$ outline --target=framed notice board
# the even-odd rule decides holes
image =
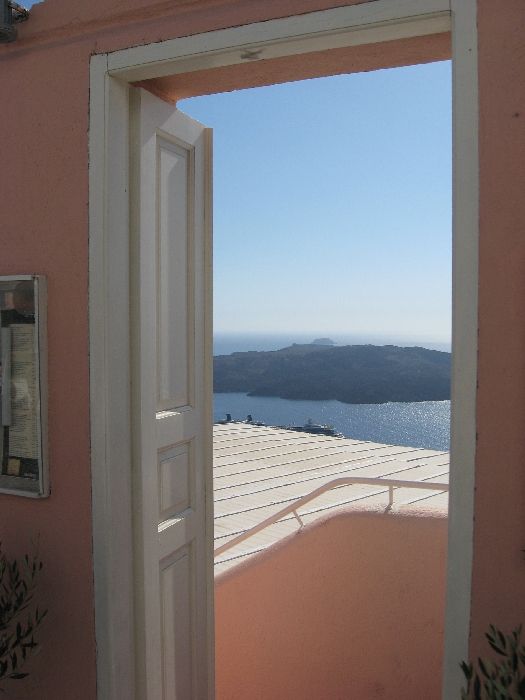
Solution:
[[[46,326],[46,281],[44,277],[32,275],[0,276],[0,492],[35,498],[46,497],[49,493],[47,454],[47,383],[46,379],[47,359]]]

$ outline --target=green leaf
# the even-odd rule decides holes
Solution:
[[[507,640],[505,636],[500,630],[496,630],[497,636],[500,643],[503,649],[506,649]]]
[[[483,660],[484,659],[478,658],[478,665],[483,675],[488,679],[490,679],[491,675],[488,667]]]
[[[24,678],[28,676],[28,673],[24,673],[18,672],[19,673],[14,673],[10,674],[9,678],[15,680],[19,680]]]
[[[487,636],[488,642],[492,649],[502,656],[506,656],[506,652],[505,649],[500,646],[499,642],[493,639],[488,637],[488,634]]]
[[[461,662],[460,666],[465,677],[467,681],[470,681],[472,677],[473,673],[473,668],[472,664],[467,664],[465,661]]]
[[[474,700],[481,700],[481,685],[479,677],[477,674],[474,680]]]

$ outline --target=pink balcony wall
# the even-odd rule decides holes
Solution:
[[[388,515],[378,512],[344,512],[306,528],[247,563],[229,571],[216,579],[216,652],[217,700],[370,700],[374,698],[439,700],[441,693],[447,528],[447,516],[439,513]]]

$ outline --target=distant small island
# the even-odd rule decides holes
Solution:
[[[315,345],[328,346],[333,346],[336,344],[335,343],[332,339],[323,337],[324,338],[318,338],[313,340],[311,344]]]
[[[399,402],[440,401],[450,399],[450,379],[451,357],[450,353],[416,347],[353,345],[335,347],[331,344],[318,342],[331,339],[319,339],[309,344],[297,344],[275,351],[261,351],[239,352],[214,357],[214,392],[245,392],[251,396],[269,396],[288,399],[319,400],[335,400],[352,404]]]

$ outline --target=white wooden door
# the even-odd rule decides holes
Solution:
[[[132,251],[131,255],[133,468],[134,472],[134,537],[137,682],[137,700],[207,700],[213,697],[212,427],[211,422],[211,131],[142,89],[132,90],[131,197]]]

